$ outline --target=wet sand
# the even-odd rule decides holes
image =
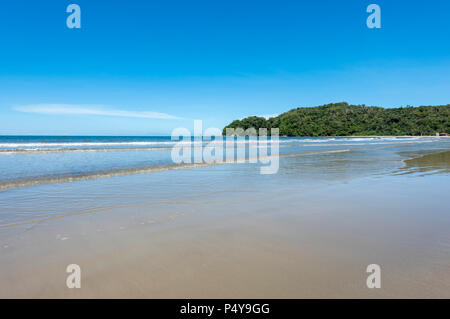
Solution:
[[[428,154],[418,157],[411,159],[405,161],[406,166],[404,169],[408,174],[417,173],[433,174],[436,173],[450,173],[450,151],[445,152],[439,152]]]
[[[208,193],[207,198],[143,203],[88,211],[36,223],[9,226],[0,229],[0,298],[53,298],[280,298],[417,298],[450,298],[450,215],[448,209],[448,174],[420,177],[413,174],[358,178],[345,182],[319,186],[299,191],[235,191]],[[382,272],[382,289],[366,288],[366,266],[373,263],[380,264]],[[82,272],[81,289],[67,289],[66,284],[66,266],[74,263],[80,265]]]

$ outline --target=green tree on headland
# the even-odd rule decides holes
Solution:
[[[269,133],[271,128],[279,128],[280,136],[339,136],[410,135],[418,136],[423,135],[433,135],[437,132],[450,132],[450,105],[410,107],[388,108],[360,105],[350,105],[344,102],[312,107],[303,107],[294,109],[267,120],[262,117],[252,116],[239,120],[235,120],[223,129],[223,135],[226,135],[226,128],[241,128],[245,129],[253,127],[257,130],[261,128],[267,128]]]

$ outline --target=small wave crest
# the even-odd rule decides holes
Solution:
[[[190,144],[194,142],[185,140],[179,141],[174,140],[172,141],[132,141],[110,142],[56,142],[52,141],[40,142],[7,142],[0,143],[0,150],[16,151],[21,150],[31,151],[43,149],[43,151],[64,149],[75,150],[80,150],[107,149],[115,147],[119,150],[121,148],[126,149],[127,145],[131,149],[141,148],[150,146],[150,150],[159,148],[170,145]],[[341,137],[319,138],[308,137],[302,138],[285,138],[281,137],[278,142],[281,143],[318,143],[341,142],[360,142],[383,141],[402,142],[423,139],[422,137]],[[243,140],[239,139],[233,142],[237,144],[270,143],[270,137],[266,140],[258,138],[252,138]],[[225,142],[225,137],[223,140],[213,141],[202,140],[201,144],[221,144]]]

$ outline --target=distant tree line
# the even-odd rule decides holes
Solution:
[[[279,128],[279,136],[344,136],[407,135],[419,136],[424,135],[434,135],[438,132],[450,133],[450,104],[438,106],[429,106],[390,108],[360,105],[350,105],[344,102],[312,107],[299,107],[269,119],[256,116],[252,116],[239,120],[235,120],[223,129],[223,135],[226,135],[226,128],[241,128],[245,130],[254,127],[258,132],[258,128],[267,128],[270,135],[270,128]]]

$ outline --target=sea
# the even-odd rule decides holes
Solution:
[[[204,140],[194,146],[191,139],[182,141],[174,140],[168,136],[0,136],[0,224],[14,223],[60,213],[62,209],[72,210],[82,208],[89,208],[126,202],[138,202],[142,197],[157,200],[163,198],[179,198],[187,193],[186,186],[190,192],[196,187],[220,191],[227,188],[244,191],[261,189],[264,193],[264,187],[279,191],[306,188],[351,180],[359,177],[410,174],[448,174],[447,153],[450,149],[450,139],[434,137],[280,137],[278,143],[279,163],[276,171],[268,175],[261,175],[261,167],[269,164],[262,161],[240,161],[203,163],[174,163],[173,148],[178,145],[192,147],[191,157],[196,147],[204,148],[212,142]],[[234,138],[230,148],[225,146],[225,137],[211,141],[224,147],[224,153],[244,148],[248,159],[251,145],[258,145],[258,150],[266,146],[270,155],[276,144],[255,140]],[[431,154],[444,154],[444,160],[428,162],[410,161]],[[77,194],[78,202],[64,207],[68,197],[75,196]],[[52,207],[53,200],[58,203]]]

